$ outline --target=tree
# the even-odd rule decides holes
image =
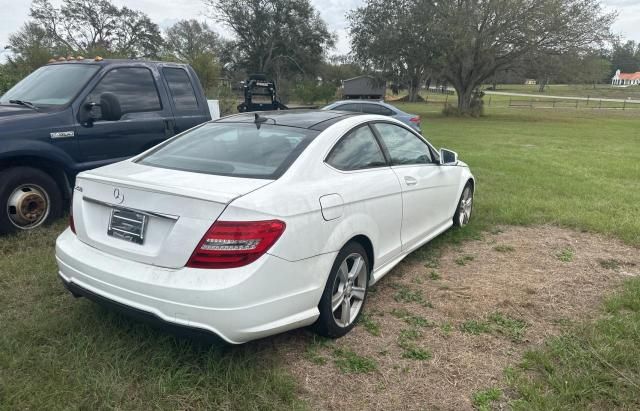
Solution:
[[[163,42],[158,25],[153,23],[146,14],[125,7],[119,8],[109,0],[63,0],[60,9],[53,7],[49,0],[33,0],[30,11],[30,15],[36,24],[44,30],[57,47],[62,49],[69,54],[99,54],[131,58],[152,57],[157,55]]]
[[[335,40],[317,11],[308,0],[204,0],[211,16],[231,29],[235,36],[233,46],[237,53],[237,67],[249,72],[264,72],[278,79],[287,75],[298,74],[302,76],[310,77],[315,74],[327,50],[333,46]]]
[[[560,83],[577,84],[595,84],[600,83],[609,75],[610,69],[610,62],[604,58],[598,53],[592,53],[582,55],[577,53],[566,53],[561,55],[545,55],[535,54],[524,60],[523,65],[526,69],[525,72],[529,78],[537,78],[538,92],[544,92],[546,86],[553,80]]]
[[[617,41],[613,45],[612,56],[611,54],[612,76],[618,68],[623,72],[632,73],[640,70],[640,44],[637,44],[633,41],[628,41],[624,43]]]
[[[347,56],[330,56],[327,61],[322,63],[318,73],[322,80],[323,84],[331,84],[335,87],[341,86],[343,80],[356,77],[365,73],[362,68]]]
[[[190,64],[196,72],[205,91],[208,91],[217,85],[221,70],[218,58],[224,42],[217,33],[211,30],[205,22],[201,23],[195,20],[181,20],[166,30],[166,34],[165,47],[170,59]]]
[[[437,47],[441,42],[438,38],[443,32],[438,30],[435,11],[436,4],[429,0],[367,0],[364,6],[356,9],[348,14],[349,28],[352,50],[358,61],[366,67],[380,73],[385,78],[406,85],[409,91],[409,101],[416,101],[419,89],[439,61],[443,50]]]
[[[208,25],[204,22],[201,23],[194,19],[189,20],[181,20],[169,28],[166,32],[165,41],[167,50],[180,61],[191,63],[204,54],[219,55],[223,41],[217,33],[210,29]]]
[[[10,35],[7,49],[11,50],[12,55],[8,57],[8,63],[20,72],[20,74],[25,75],[47,63],[50,58],[55,47],[54,43],[43,28],[32,22],[27,22],[16,32]]]
[[[605,13],[598,0],[456,0],[438,2],[438,21],[448,34],[441,46],[446,54],[442,75],[451,83],[458,93],[458,111],[464,113],[469,111],[474,90],[497,71],[513,66],[525,55],[536,52],[542,55],[559,55],[571,51],[583,52],[601,44],[610,37],[609,28],[615,17],[615,13]]]

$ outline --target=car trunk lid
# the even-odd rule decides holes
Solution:
[[[269,184],[272,180],[220,176],[147,166],[127,161],[80,174],[77,179],[74,194],[73,212],[77,235],[80,240],[94,247],[113,255],[152,265],[170,268],[179,268],[185,265],[201,238],[222,213],[228,204],[236,198]]]

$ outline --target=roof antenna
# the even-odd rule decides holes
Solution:
[[[256,111],[255,116],[254,122],[256,125],[257,129],[260,129],[261,124],[267,121],[268,119],[265,117],[261,117]]]

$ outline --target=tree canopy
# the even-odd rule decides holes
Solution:
[[[353,51],[362,59],[381,71],[395,70],[409,71],[411,67],[415,72],[424,67],[437,68],[440,76],[452,84],[458,93],[458,110],[463,113],[469,110],[474,90],[498,71],[517,65],[527,55],[559,56],[566,53],[587,54],[610,38],[609,28],[615,17],[615,13],[605,13],[598,0],[461,0],[441,1],[419,0],[367,0],[364,6],[350,15]]]
[[[128,58],[153,57],[158,55],[163,42],[159,27],[144,13],[126,7],[118,8],[109,0],[63,0],[61,7],[57,8],[52,5],[49,0],[33,0],[30,10],[30,15],[36,25],[45,31],[57,48],[69,53],[114,55]]]
[[[230,29],[234,33],[233,48],[236,54],[233,59],[237,67],[248,72],[263,72],[277,78],[299,74],[304,77],[315,74],[328,49],[333,46],[335,40],[317,11],[308,0],[204,0],[210,16]]]
[[[352,50],[358,62],[378,72],[382,77],[407,86],[410,101],[415,101],[419,88],[434,69],[438,67],[443,50],[436,44],[441,44],[443,32],[437,25],[436,16],[436,4],[429,0],[367,0],[365,5],[350,12],[348,16]]]
[[[194,69],[198,75],[204,89],[209,90],[217,84],[221,73],[220,61],[219,57],[225,45],[225,41],[205,23],[193,19],[189,20],[181,20],[166,30],[165,45],[166,54],[163,58],[190,64]]]

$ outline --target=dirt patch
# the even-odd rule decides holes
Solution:
[[[494,387],[502,388],[504,368],[519,363],[524,351],[561,332],[574,321],[594,317],[603,297],[629,276],[640,275],[640,259],[637,249],[605,237],[547,226],[533,228],[507,227],[485,234],[484,239],[446,247],[437,258],[430,256],[428,246],[408,258],[377,284],[367,301],[365,320],[347,336],[336,341],[319,341],[306,331],[293,332],[270,340],[299,382],[302,397],[308,400],[314,409],[410,409],[472,409],[472,395],[479,390]]]

